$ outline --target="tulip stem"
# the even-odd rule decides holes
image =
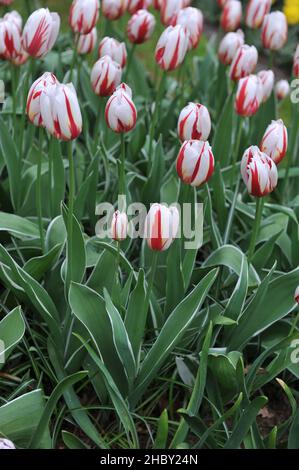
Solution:
[[[40,235],[40,239],[42,251],[43,253],[45,250],[44,238],[43,227],[42,207],[41,188],[41,181],[42,159],[43,137],[43,129],[41,126],[39,129],[39,147],[38,158],[37,169],[36,192],[36,205],[37,209],[38,221]]]
[[[232,157],[232,164],[231,181],[231,185],[232,187],[236,177],[237,163],[240,149],[242,134],[243,126],[243,122],[244,122],[242,117],[238,116],[238,121],[236,133],[236,137],[234,149]]]
[[[150,128],[150,140],[149,144],[148,165],[148,169],[150,172],[151,167],[153,148],[153,142],[155,133],[155,129],[158,121],[159,116],[160,102],[161,101],[165,83],[166,79],[166,72],[163,72],[162,78],[161,78],[158,90],[156,94],[156,98],[154,112]]]
[[[69,80],[72,84],[73,76],[74,69],[75,67],[77,62],[78,56],[78,45],[80,37],[80,36],[78,33],[75,37],[75,47],[74,47],[72,60],[70,72],[70,80]]]
[[[28,69],[26,74],[25,74],[23,90],[24,90],[23,101],[23,106],[21,123],[20,132],[19,148],[20,158],[22,158],[23,154],[23,147],[24,135],[26,116],[26,110],[27,98],[29,86],[29,80],[33,72],[34,63],[34,59],[31,57],[29,60]]]
[[[120,149],[120,153],[119,172],[119,195],[124,195],[125,193],[125,155],[126,151],[125,146],[125,137],[124,133],[121,133],[120,137],[121,137]]]
[[[297,150],[296,138],[298,129],[299,115],[298,105],[293,105],[292,123],[290,137],[289,147],[287,155],[285,174],[285,176],[282,187],[282,196],[283,200],[287,200],[285,193],[288,188],[289,190],[289,178],[290,166],[295,163],[295,158]]]
[[[156,271],[157,269],[158,256],[159,252],[154,250],[153,254],[152,259],[151,269],[149,275],[149,277],[147,293],[145,301],[145,308],[146,314],[150,304],[150,297],[153,289]]]
[[[69,171],[69,193],[68,216],[68,226],[67,233],[68,231],[67,254],[67,268],[66,285],[67,291],[69,287],[72,280],[72,261],[71,256],[72,258],[73,245],[72,247],[73,241],[73,215],[74,207],[75,185],[74,163],[73,156],[73,147],[72,141],[68,143],[68,149]]]
[[[17,102],[16,98],[17,94],[16,77],[16,68],[14,64],[11,64],[11,68],[12,88],[12,104],[13,124],[13,130],[14,136],[16,133],[16,114]]]
[[[128,57],[126,70],[124,76],[124,81],[125,83],[129,75],[129,71],[130,71],[136,47],[136,44],[132,44],[131,48],[130,49]]]
[[[260,198],[256,198],[256,208],[254,224],[248,253],[248,262],[249,264],[252,260],[255,250],[257,238],[259,231],[262,218],[262,215],[264,203],[264,198],[262,197]]]

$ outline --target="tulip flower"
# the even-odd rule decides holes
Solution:
[[[156,21],[154,16],[145,9],[141,9],[134,14],[131,18],[128,23],[127,30],[128,37],[130,41],[134,44],[139,44],[143,43],[149,39],[152,35],[155,27]]]
[[[74,33],[85,34],[89,34],[96,25],[99,17],[99,0],[73,0],[70,10],[69,18],[69,22],[72,29]]]
[[[249,194],[250,194],[256,197],[263,197],[270,193],[276,188],[278,180],[278,174],[276,164],[269,156],[262,152],[260,150],[257,146],[250,146],[245,152],[242,158],[241,165],[241,172],[243,180],[247,187]]]
[[[293,69],[293,73],[296,78],[299,78],[299,44],[298,44],[294,57]]]
[[[282,100],[289,96],[290,92],[290,86],[288,81],[283,79],[283,80],[278,81],[275,86],[275,94],[278,100]]]
[[[11,61],[14,65],[19,66],[23,65],[27,61],[29,57],[28,53],[24,50],[22,43],[21,45],[21,49],[18,55],[11,60]]]
[[[153,3],[152,1],[154,9],[159,10],[161,9],[162,1],[164,0],[153,0]]]
[[[296,303],[299,304],[299,286],[298,286],[295,291],[295,293],[294,298]]]
[[[12,21],[18,28],[21,33],[22,29],[23,21],[21,16],[17,11],[13,10],[5,14],[3,18],[5,20]]]
[[[221,16],[221,21],[220,19],[222,29],[226,32],[234,31],[238,29],[240,25],[241,21],[242,13],[242,5],[240,1],[236,0],[231,0],[226,2],[223,8]]]
[[[188,140],[183,143],[178,155],[176,165],[176,169],[179,177],[184,183],[189,184],[194,187],[197,187],[207,182],[213,174],[215,162],[211,147],[208,142],[197,140]]]
[[[0,438],[0,450],[8,450],[15,449],[15,446],[12,441],[8,440],[9,439]],[[2,0],[2,4],[4,4],[3,1]],[[5,4],[9,4],[10,3],[5,3]]]
[[[221,8],[223,8],[227,2],[231,0],[217,0],[218,6]]]
[[[168,71],[173,70],[180,66],[184,60],[188,49],[189,43],[189,34],[186,29],[179,25],[175,26],[169,26],[162,34],[159,39],[156,47],[155,56],[156,61],[162,70]]]
[[[183,7],[184,7],[183,0],[162,0],[161,5],[160,11],[161,15],[161,21],[164,25],[168,26],[172,24],[176,16]]]
[[[150,6],[152,2],[150,1],[152,0],[129,0],[128,5],[128,12],[132,15],[134,15],[137,11],[142,10],[147,10]]]
[[[99,59],[94,65],[91,72],[91,79],[92,87],[94,91],[97,95],[102,97],[111,95],[120,84],[121,82],[122,70],[119,64],[112,60],[111,57],[106,55]]]
[[[105,111],[105,117],[108,127],[117,133],[123,133],[131,131],[135,127],[137,118],[137,111],[133,101],[132,100],[132,93],[130,88],[125,84],[121,84],[116,90],[110,98],[107,103]]]
[[[190,103],[185,107],[183,108],[180,114],[178,122],[178,133],[179,137],[182,142],[186,140],[200,140],[207,141],[211,131],[211,121],[209,112],[207,108],[201,104],[197,103]]]
[[[231,80],[236,81],[249,75],[253,73],[256,67],[258,60],[258,54],[257,50],[255,46],[249,46],[244,44],[237,52],[231,64],[230,72],[230,76]]]
[[[192,7],[188,7],[179,11],[174,22],[176,25],[180,25],[186,28],[189,33],[189,49],[193,49],[197,47],[199,43],[202,34],[203,28],[203,16],[201,10]]]
[[[247,6],[246,11],[245,22],[248,27],[253,28],[260,28],[263,22],[265,15],[269,13],[271,8],[272,0],[250,0]]]
[[[20,32],[17,26],[13,21],[7,20],[0,20],[0,57],[4,59],[12,61],[17,58],[20,54],[22,49],[22,44]]]
[[[282,161],[285,156],[287,152],[288,144],[288,133],[283,121],[280,119],[271,123],[266,130],[261,142],[260,146],[260,150],[269,156],[275,163],[277,165]]]
[[[239,81],[235,101],[235,111],[241,116],[245,116],[249,117],[255,114],[258,110],[261,103],[262,97],[262,87],[261,80],[255,75],[251,75],[244,78]]]
[[[116,20],[123,16],[126,11],[128,7],[128,0],[102,0],[101,5],[103,15],[110,20]]]
[[[279,50],[286,44],[288,36],[288,27],[286,18],[284,14],[280,11],[276,11],[266,15],[263,22],[262,29],[262,42],[264,47],[273,51]]]
[[[262,88],[262,101],[263,103],[267,101],[271,94],[273,90],[274,86],[274,78],[275,80],[274,74],[272,70],[262,70],[264,71],[260,71],[257,75],[261,82]]]
[[[7,6],[12,4],[14,0],[0,0],[0,5],[2,5]]]
[[[97,29],[93,28],[91,32],[87,34],[82,34],[80,35],[78,40],[77,47],[78,54],[83,55],[90,54],[93,50],[97,41]]]
[[[40,8],[32,13],[29,17],[24,27],[23,34],[23,42],[24,48],[31,57],[40,58],[45,56],[53,47],[57,39],[60,27],[60,16],[56,13],[52,13],[46,8]]]
[[[156,203],[152,205],[147,215],[145,222],[144,236],[145,236],[149,248],[155,251],[166,251],[171,245],[178,233],[179,227],[179,213],[177,207],[171,207],[169,208],[161,204]]]
[[[120,42],[113,38],[108,37],[104,37],[99,44],[98,55],[99,58],[105,56],[103,55],[108,55],[123,68],[125,67],[127,59],[127,54],[126,47],[124,42]]]
[[[40,101],[41,95],[46,88],[51,87],[56,87],[58,81],[54,74],[47,72],[40,77],[36,80],[30,88],[27,100],[26,111],[28,117],[31,123],[38,127],[43,126],[43,122],[41,114],[41,108]]]
[[[237,32],[230,32],[225,35],[222,40],[219,46],[218,52],[218,56],[221,62],[225,65],[231,65],[232,62],[238,51],[244,44],[244,34],[242,30],[238,30]]]
[[[112,240],[113,239],[116,241],[120,242],[126,239],[128,234],[128,219],[126,213],[117,210],[113,215],[111,227]]]

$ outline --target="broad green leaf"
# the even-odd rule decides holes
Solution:
[[[22,339],[24,335],[25,331],[25,323],[22,314],[21,307],[17,307],[9,313],[0,321],[0,369],[7,361],[9,357],[13,350],[16,346]]]
[[[37,225],[33,222],[23,217],[20,217],[16,215],[3,212],[0,212],[0,231],[6,231],[10,233],[19,238],[39,238],[39,229]]]
[[[11,199],[14,209],[18,209],[20,205],[21,197],[22,193],[21,176],[21,157],[18,153],[15,142],[11,134],[8,130],[7,125],[4,121],[0,115],[0,145],[2,154],[4,158],[8,173],[9,177],[9,184]]]
[[[67,431],[62,431],[62,438],[64,443],[68,449],[88,449],[89,447],[75,435]]]
[[[157,432],[154,444],[154,449],[165,449],[167,444],[168,432],[168,416],[167,409],[165,409],[161,414],[159,419],[158,424]]]

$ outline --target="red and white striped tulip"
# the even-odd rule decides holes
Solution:
[[[227,2],[231,0],[217,0],[218,6],[221,8],[223,8]]]
[[[248,4],[246,9],[245,22],[248,27],[256,29],[261,27],[266,14],[270,12],[272,0],[250,0]]]
[[[152,1],[154,9],[159,10],[160,10],[161,6],[163,0],[153,0],[153,3]]]
[[[256,67],[258,60],[258,54],[257,50],[255,46],[250,46],[246,44],[240,47],[235,56],[231,64],[230,72],[230,76],[231,80],[236,81],[249,75],[253,73]]]
[[[162,0],[161,3],[160,13],[161,15],[161,21],[164,25],[168,26],[173,23],[176,17],[180,10],[184,7],[183,0]]]
[[[129,0],[128,7],[128,12],[132,15],[134,15],[137,11],[142,10],[147,10],[150,6],[152,2],[151,0]]]
[[[213,174],[215,163],[212,149],[207,141],[193,140],[188,140],[183,143],[177,157],[176,168],[179,178],[186,184],[197,187],[207,182]]]
[[[144,236],[146,239],[149,248],[155,251],[166,251],[171,245],[178,233],[180,220],[178,209],[173,206],[169,207],[169,208],[161,204],[156,203],[151,206],[145,221]]]
[[[208,140],[211,130],[211,122],[210,115],[208,109],[204,105],[197,103],[190,103],[185,107],[183,108],[180,114],[178,122],[178,134],[181,141],[183,142],[187,140],[201,140],[205,141]]]
[[[23,21],[21,16],[17,11],[13,10],[13,11],[6,13],[3,18],[5,20],[12,21],[18,28],[21,33],[22,29]]]
[[[294,299],[297,304],[299,304],[299,286],[298,286],[295,291]]]
[[[98,53],[98,57],[100,58],[106,55],[108,55],[123,68],[125,67],[127,59],[127,55],[126,46],[124,42],[120,42],[113,38],[108,37],[104,37],[101,41],[99,45]]]
[[[201,38],[203,30],[203,15],[201,10],[192,7],[188,7],[179,11],[176,17],[175,22],[176,25],[180,25],[186,28],[189,33],[189,49],[193,49],[197,47]]]
[[[110,20],[116,20],[123,16],[126,11],[128,7],[128,0],[102,0],[101,5],[103,15]]]
[[[118,210],[117,210],[113,215],[111,226],[111,235],[112,239],[119,242],[123,241],[127,238],[128,232],[128,219],[127,214]]]
[[[262,70],[256,75],[260,78],[262,87],[262,103],[266,102],[269,98],[273,90],[274,86],[274,82],[275,78],[274,74],[272,70]]]
[[[266,130],[261,142],[260,146],[260,150],[265,153],[278,165],[282,161],[285,156],[287,152],[288,144],[288,133],[283,121],[280,119],[276,121],[272,121]]]
[[[127,34],[130,41],[135,44],[139,44],[143,43],[148,40],[152,36],[156,23],[155,17],[145,9],[141,9],[134,14],[129,21],[127,27]]]
[[[263,22],[262,29],[262,42],[264,47],[271,50],[275,51],[279,50],[286,44],[288,37],[288,26],[286,17],[283,12],[279,11],[275,11],[266,15]]]
[[[244,35],[243,31],[239,29],[237,32],[230,32],[225,35],[222,40],[219,46],[218,52],[218,56],[221,62],[225,65],[231,65],[232,62],[238,51],[244,44]]]
[[[24,48],[31,57],[39,58],[43,57],[51,50],[55,43],[59,33],[60,25],[60,16],[56,13],[52,13],[46,8],[40,8],[32,13],[29,17],[24,27],[23,34],[23,42]]]
[[[91,72],[91,81],[92,87],[94,91],[97,95],[102,97],[111,95],[120,84],[121,82],[122,70],[120,65],[116,62],[111,59],[111,57],[106,55],[99,59],[94,65]]]
[[[275,93],[276,97],[278,100],[282,100],[288,97],[290,93],[290,86],[288,81],[283,79],[283,80],[278,81],[275,86]]]
[[[278,182],[278,174],[276,165],[273,160],[264,153],[256,146],[250,146],[245,152],[241,161],[241,172],[243,180],[247,187],[249,194],[256,197],[262,197],[267,195],[273,191],[276,187]]]
[[[183,26],[177,25],[175,26],[169,26],[162,34],[159,39],[156,47],[155,56],[156,61],[160,67],[162,69],[166,71],[174,70],[182,64],[185,58],[188,49],[189,43],[189,34]]]
[[[220,20],[222,29],[226,32],[234,31],[238,29],[241,23],[242,11],[242,5],[240,1],[236,0],[227,1],[223,7]]]
[[[46,129],[57,139],[65,141],[69,141],[77,138],[82,131],[82,117],[76,92],[72,83],[68,84],[57,84],[56,86],[46,88],[40,97],[41,118]]]
[[[244,78],[239,81],[235,101],[235,111],[241,116],[249,117],[255,114],[258,110],[260,106],[262,98],[262,85],[260,79],[255,75],[251,75]]]
[[[0,5],[4,5],[7,6],[12,4],[14,0],[0,0]]]
[[[0,438],[0,450],[9,450],[16,449],[16,448],[13,442],[9,440],[4,438]],[[6,5],[6,3],[1,3],[4,4]],[[9,0],[5,0],[7,1]],[[7,4],[9,4],[8,2]],[[10,1],[11,3],[11,0]]]
[[[15,23],[9,20],[0,20],[0,58],[7,60],[13,61],[20,55],[22,48],[22,44],[20,32],[18,28]]]
[[[74,33],[85,34],[89,34],[96,25],[99,17],[99,0],[73,0],[70,10],[69,19],[69,23]]]
[[[131,89],[127,85],[123,83],[116,90],[110,98],[107,103],[105,110],[105,117],[108,127],[112,130],[117,133],[123,133],[131,131],[135,127],[137,119],[137,111],[134,103],[132,99],[132,93]]]
[[[29,55],[24,49],[22,43],[21,45],[21,50],[18,55],[11,60],[14,65],[19,66],[23,65],[28,60],[29,56]]]
[[[298,43],[294,57],[293,69],[293,73],[296,78],[299,78],[299,45]]]
[[[43,122],[41,114],[41,106],[40,99],[42,94],[47,88],[51,87],[55,87],[59,83],[55,75],[49,72],[46,72],[32,84],[31,88],[30,88],[27,100],[26,111],[29,120],[36,126],[43,126]]]
[[[80,34],[78,42],[77,47],[78,54],[83,55],[89,54],[90,53],[94,50],[97,40],[97,29],[93,28],[91,32],[87,34]]]

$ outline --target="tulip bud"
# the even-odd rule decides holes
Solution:
[[[120,84],[121,80],[122,70],[119,64],[112,60],[110,56],[102,56],[94,65],[91,72],[91,79],[92,87],[94,91],[97,95],[102,97],[111,95]]]
[[[231,64],[230,72],[230,76],[231,80],[236,81],[249,75],[253,73],[256,67],[258,60],[258,54],[257,50],[255,46],[249,46],[244,44],[237,52]]]
[[[267,101],[271,94],[273,90],[274,86],[274,74],[272,70],[263,70],[256,75],[260,78],[262,87],[262,101],[263,103]]]
[[[53,87],[47,87],[41,95],[40,98],[40,105],[42,121],[47,130],[56,138],[62,140],[67,141],[75,139],[79,136],[82,130],[82,117],[75,89],[72,83],[68,84],[58,84]]]
[[[12,441],[11,441],[7,439],[0,438],[0,450],[10,450],[15,449],[15,446]]]
[[[239,115],[248,117],[254,115],[258,110],[261,103],[262,97],[262,87],[260,79],[255,75],[251,75],[244,78],[239,81],[238,86],[237,92],[235,100],[235,110]]]
[[[299,304],[299,286],[298,286],[295,291],[294,299],[297,304]]]
[[[245,152],[242,158],[241,165],[241,172],[243,180],[247,187],[249,194],[256,197],[263,197],[270,193],[276,188],[278,180],[278,174],[276,165],[273,160],[264,153],[261,152],[257,146],[250,146]]]
[[[152,2],[150,1],[152,0],[129,0],[128,7],[128,12],[132,15],[134,15],[137,11],[142,10],[147,10],[150,6]]]
[[[155,27],[156,21],[154,15],[143,9],[138,11],[132,16],[128,23],[127,30],[128,38],[132,43],[139,44],[143,43],[149,39],[152,35]]]
[[[5,14],[3,18],[5,20],[12,21],[18,28],[21,33],[22,29],[23,21],[21,16],[18,12],[14,10]]]
[[[266,15],[263,22],[262,29],[262,42],[264,47],[268,49],[276,51],[281,49],[287,41],[288,35],[288,27],[286,18],[284,14],[280,11],[276,11]]]
[[[69,19],[69,23],[74,33],[85,34],[89,34],[96,25],[99,17],[99,0],[73,0],[70,10]]]
[[[12,61],[20,55],[22,47],[20,32],[18,28],[15,23],[9,20],[0,20],[0,57],[4,59]]]
[[[185,58],[188,49],[189,41],[189,33],[182,26],[179,25],[175,26],[169,26],[162,34],[159,39],[156,47],[155,56],[156,61],[160,67],[162,69],[166,71],[174,70],[176,68],[181,65]]]
[[[226,32],[234,31],[239,28],[241,22],[242,12],[242,5],[240,1],[236,0],[231,0],[227,2],[226,2],[223,8],[221,16],[221,25],[222,29]]]
[[[112,221],[111,228],[112,239],[119,242],[124,240],[127,238],[128,232],[128,219],[126,213],[123,213],[117,210],[113,215]]]
[[[132,100],[132,93],[130,88],[125,84],[121,84],[116,90],[110,98],[107,103],[105,110],[105,117],[108,127],[114,131],[118,133],[129,132],[135,127],[137,118],[137,111],[135,106]]]
[[[85,35],[81,34],[78,41],[77,48],[78,54],[83,55],[84,55],[88,54],[92,52],[95,46],[97,39],[97,29],[93,28],[91,32]]]
[[[299,78],[299,43],[298,45],[294,56],[293,73],[296,78]]]
[[[183,108],[180,114],[178,122],[178,133],[179,137],[182,142],[186,140],[201,140],[206,141],[210,135],[211,129],[211,122],[210,115],[208,109],[204,106],[198,103],[190,103],[185,107]]]
[[[44,57],[53,47],[57,39],[60,27],[60,16],[56,13],[52,13],[46,8],[40,8],[32,13],[29,17],[24,27],[23,34],[23,42],[24,48],[30,56],[37,58]]]
[[[99,58],[105,56],[103,55],[108,55],[123,68],[125,67],[127,59],[127,54],[126,47],[124,42],[120,43],[120,42],[113,38],[108,37],[104,37],[101,41],[99,45],[98,54]]]
[[[33,83],[29,91],[26,108],[26,112],[31,123],[32,123],[36,126],[43,126],[43,122],[42,118],[41,113],[40,99],[41,95],[46,88],[56,86],[58,82],[57,78],[52,73],[46,72],[39,78]]]
[[[222,40],[219,46],[218,53],[219,58],[221,62],[225,65],[230,65],[236,55],[238,50],[244,45],[244,34],[242,30],[238,30],[237,32],[230,32],[225,35]]]
[[[251,28],[260,28],[263,22],[265,15],[269,13],[271,8],[272,0],[250,0],[247,6],[245,20],[246,25]]]
[[[144,236],[145,236],[149,248],[155,251],[166,251],[170,246],[178,234],[179,226],[179,213],[177,208],[173,206],[169,208],[161,204],[156,203],[152,205],[147,215],[145,222]]]
[[[201,10],[192,7],[188,7],[183,9],[179,11],[174,22],[176,25],[180,25],[186,28],[189,33],[189,50],[197,47],[199,43],[202,34],[203,28],[203,16]]]
[[[173,23],[174,20],[176,16],[183,7],[183,0],[162,0],[161,5],[160,11],[161,15],[161,20],[164,25],[168,26]]]
[[[282,160],[285,156],[287,151],[288,145],[288,133],[283,121],[280,119],[276,121],[273,121],[267,128],[260,145],[260,150],[265,153],[278,165]]]
[[[162,1],[164,0],[153,0],[153,5],[154,9],[159,10],[161,9]]]
[[[281,80],[277,82],[275,86],[275,94],[278,100],[282,100],[289,96],[290,92],[290,86],[287,80]]]
[[[126,11],[128,7],[128,0],[102,0],[101,6],[103,15],[110,20],[116,20],[123,16]]]
[[[183,182],[192,186],[197,187],[207,182],[214,172],[214,158],[211,147],[208,142],[197,140],[189,140],[184,142],[179,152],[176,164],[176,169],[179,177]]]

